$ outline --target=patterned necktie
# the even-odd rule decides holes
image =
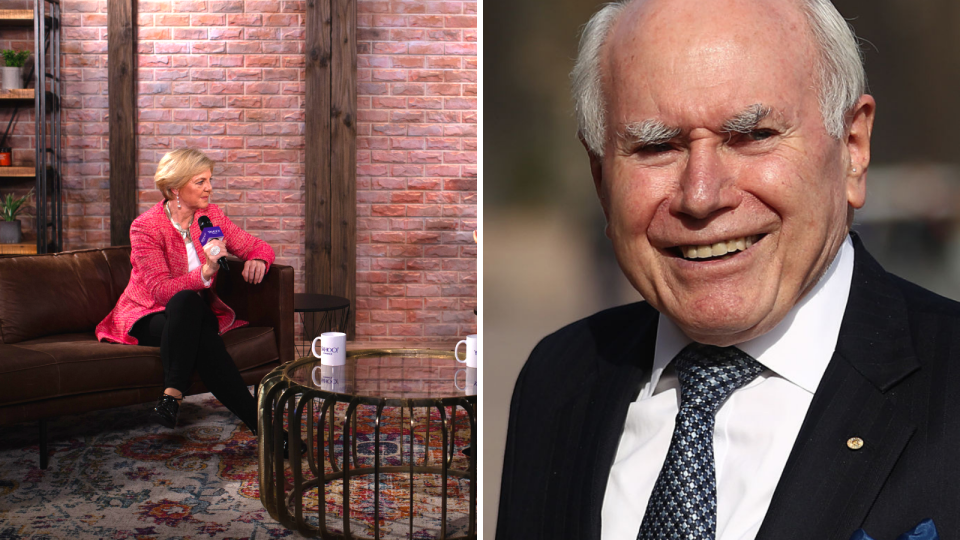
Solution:
[[[681,388],[681,403],[667,456],[653,490],[638,535],[638,540],[714,540],[716,532],[716,480],[713,441],[716,411],[731,393],[749,383],[763,371],[764,367],[747,354],[733,347],[724,348],[693,343],[679,353],[674,362]]]

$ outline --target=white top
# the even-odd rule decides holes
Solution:
[[[186,240],[187,252],[187,271],[192,273],[195,268],[200,268],[200,257],[197,256],[197,250],[193,248],[193,242],[190,240]],[[213,278],[208,279],[204,278],[201,272],[200,277],[203,281],[203,286],[209,288],[211,283],[213,283]]]
[[[198,256],[194,247],[192,241],[186,241],[185,243],[188,261],[188,272],[192,272],[195,269],[201,266]],[[203,280],[204,286],[209,288],[212,280],[205,279],[201,274],[201,279]]]
[[[188,262],[188,273],[201,266],[199,259],[193,244],[192,239],[189,233],[189,229],[183,229],[173,218],[170,210],[166,203],[164,209],[166,214],[175,228],[184,240]],[[201,273],[201,278],[205,287],[209,288],[213,280],[204,279]]]
[[[763,520],[810,403],[835,349],[852,279],[854,255],[852,241],[848,237],[823,277],[809,294],[770,332],[736,346],[768,368],[758,378],[732,394],[717,412],[714,439],[717,481],[717,540],[745,540],[755,538]],[[642,389],[636,402],[631,403],[603,500],[601,540],[635,540],[651,493],[667,453],[679,408],[679,383],[670,362],[691,341],[669,318],[660,315],[654,361],[650,380]]]

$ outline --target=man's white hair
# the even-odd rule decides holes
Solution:
[[[852,29],[829,0],[801,0],[801,7],[820,53],[817,65],[819,80],[819,103],[825,129],[832,137],[841,138],[846,127],[846,114],[865,92],[866,78],[860,49]],[[580,132],[591,152],[597,155],[603,155],[606,125],[605,102],[602,85],[601,60],[603,46],[610,31],[623,9],[634,0],[618,0],[606,5],[590,18],[582,32],[577,60],[571,74],[573,94]]]

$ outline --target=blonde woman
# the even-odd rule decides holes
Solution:
[[[166,388],[153,411],[154,418],[165,427],[175,427],[178,421],[179,405],[195,370],[208,389],[255,433],[257,426],[256,404],[219,335],[245,325],[246,321],[238,320],[233,310],[217,297],[214,286],[219,269],[218,258],[233,254],[244,261],[242,274],[247,283],[260,283],[275,258],[272,248],[265,242],[240,229],[210,200],[213,190],[211,179],[215,162],[201,152],[193,149],[178,149],[168,153],[159,161],[154,183],[163,195],[163,200],[134,220],[130,229],[132,270],[129,282],[117,305],[97,327],[97,339],[121,343],[160,347]],[[200,245],[198,219],[204,215],[223,230],[224,238]]]

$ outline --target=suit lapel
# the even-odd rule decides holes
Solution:
[[[586,443],[580,449],[578,459],[591,465],[583,469],[584,477],[578,483],[584,487],[585,504],[581,506],[580,524],[578,537],[587,540],[598,540],[601,527],[601,510],[611,467],[614,461],[630,404],[636,399],[643,382],[649,375],[653,360],[658,313],[650,307],[648,317],[638,329],[635,340],[624,350],[600,349],[598,363],[597,380],[583,396],[586,418]]]
[[[538,374],[545,384],[553,384],[549,391],[553,396],[563,396],[551,405],[551,410],[538,417],[543,433],[549,434],[538,457],[544,464],[541,496],[535,512],[546,517],[540,523],[536,538],[574,538],[585,540],[599,540],[602,505],[610,469],[614,460],[630,403],[635,399],[652,362],[658,315],[648,304],[638,303],[601,313],[588,320],[589,328],[579,333],[580,339],[551,353],[575,358],[573,366],[554,376],[548,371]]]
[[[854,236],[856,254],[853,281],[835,353],[818,388],[780,480],[757,539],[847,539],[860,527],[897,459],[915,430],[910,417],[909,400],[900,397],[901,383],[919,368],[910,337],[905,301],[888,276]],[[847,442],[855,436],[863,440],[862,448],[852,451]]]

